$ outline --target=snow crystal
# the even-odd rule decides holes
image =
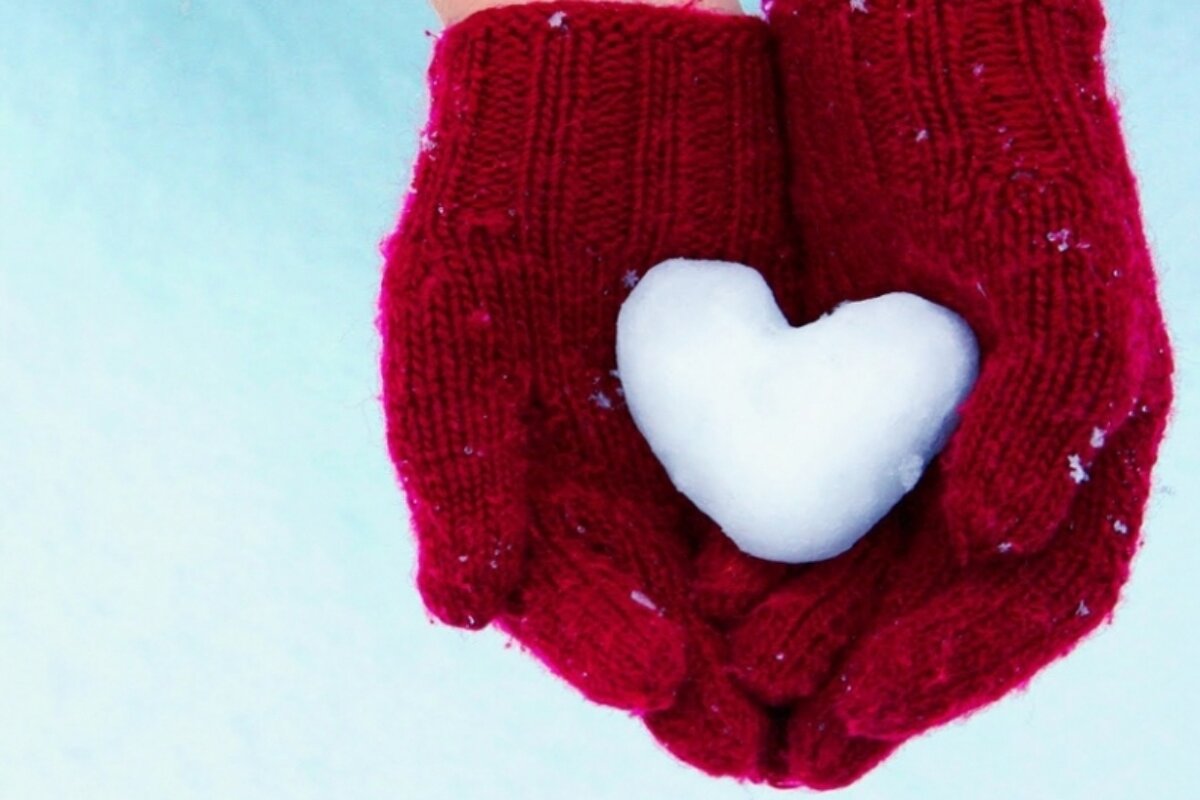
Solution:
[[[675,259],[647,272],[620,310],[617,334],[617,359],[631,415],[677,488],[718,524],[743,551],[760,558],[796,563],[832,558],[852,546],[919,480],[923,467],[936,455],[957,423],[955,411],[968,394],[978,371],[977,343],[965,322],[950,311],[910,294],[893,294],[843,306],[798,330],[788,324],[761,275],[750,267],[722,262]]]
[[[554,29],[560,29],[564,27],[567,15],[566,12],[560,10],[553,13],[548,19],[549,26]]]
[[[917,133],[915,138],[917,142],[926,142],[929,138],[929,131],[926,129],[920,129]]]
[[[1071,480],[1077,484],[1081,484],[1089,480],[1089,474],[1083,465],[1082,458],[1077,454],[1068,455],[1069,475]]]
[[[622,283],[626,288],[631,289],[637,286],[640,279],[636,270],[627,270],[623,276]]]
[[[1086,617],[1091,615],[1091,611],[1086,602],[1081,600],[1075,612],[1077,617]]]
[[[1094,427],[1090,439],[1090,444],[1093,449],[1099,449],[1103,447],[1106,441],[1106,431],[1100,427]]]
[[[634,602],[643,607],[653,611],[658,611],[657,605],[645,594],[637,589],[631,592],[630,597]]]
[[[981,77],[985,70],[985,67],[983,63],[976,63],[972,68],[972,72],[973,76],[977,78]]]
[[[1113,528],[1115,532],[1121,535],[1126,535],[1129,531],[1127,524],[1121,520],[1115,520],[1113,523]]]
[[[1011,552],[1013,548],[1013,544],[1008,541],[1004,541],[997,545],[997,551],[1003,554]]]
[[[1070,249],[1070,241],[1072,233],[1069,229],[1064,228],[1057,231],[1053,231],[1046,234],[1047,241],[1054,245],[1059,252],[1065,252]]]
[[[592,404],[603,410],[611,410],[613,407],[613,403],[609,396],[602,391],[596,391],[589,398]]]
[[[852,12],[867,13],[868,11],[867,0],[849,0]]]

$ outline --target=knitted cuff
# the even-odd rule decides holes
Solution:
[[[416,180],[424,196],[411,198],[405,224],[422,227],[427,235],[459,240],[484,235],[491,247],[511,245],[539,260],[613,255],[640,267],[671,255],[716,258],[754,263],[777,257],[786,233],[779,107],[767,28],[760,19],[689,10],[615,3],[561,2],[500,7],[479,12],[445,31],[437,43],[429,75],[432,105]]]

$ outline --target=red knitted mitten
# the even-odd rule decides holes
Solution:
[[[723,638],[692,610],[688,581],[697,532],[692,514],[633,425],[615,375],[616,315],[642,271],[669,257],[712,258],[754,264],[782,286],[795,277],[782,171],[782,138],[768,31],[762,20],[618,4],[564,3],[515,6],[477,13],[443,33],[430,68],[431,116],[401,225],[387,244],[381,312],[383,386],[390,450],[406,491],[419,544],[419,586],[429,610],[450,624],[478,629],[493,619],[590,699],[649,714],[646,721],[675,752],[712,772],[757,777],[768,717],[729,679]]]
[[[755,607],[730,635],[743,684],[767,703],[794,704],[777,781],[832,788],[852,781],[909,736],[996,700],[1065,652],[1110,614],[1126,579],[1171,398],[1171,360],[1131,173],[1099,57],[1104,20],[1098,0],[778,0],[769,7],[784,76],[793,180],[792,196],[804,247],[808,317],[845,300],[911,290],[957,311],[974,327],[984,355],[981,374],[951,443],[917,490],[874,532],[841,558],[794,573]]]

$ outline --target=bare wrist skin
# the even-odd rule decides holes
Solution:
[[[528,4],[540,0],[431,0],[432,5],[446,26],[453,25],[474,13],[485,9],[503,6]],[[734,15],[744,14],[737,0],[581,0],[585,2],[616,2],[664,7],[689,8],[704,11]]]

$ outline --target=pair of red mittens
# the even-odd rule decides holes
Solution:
[[[776,0],[762,20],[616,3],[568,2],[514,6],[477,13],[439,38],[429,76],[433,104],[412,190],[387,252],[380,320],[389,447],[408,498],[420,546],[418,584],[429,609],[450,625],[502,627],[592,700],[636,711],[668,749],[706,771],[757,781],[826,788],[849,784],[910,736],[999,698],[1067,650],[1109,615],[1127,576],[1171,397],[1171,362],[1131,174],[1098,55],[1104,19],[1096,0],[870,0]],[[673,488],[624,408],[614,354],[616,316],[642,272],[671,257],[721,259],[759,268],[792,322],[804,323],[844,301],[907,290],[949,307],[969,321],[981,343],[983,369],[954,438],[917,489],[849,553],[818,565],[785,566],[743,556]]]

